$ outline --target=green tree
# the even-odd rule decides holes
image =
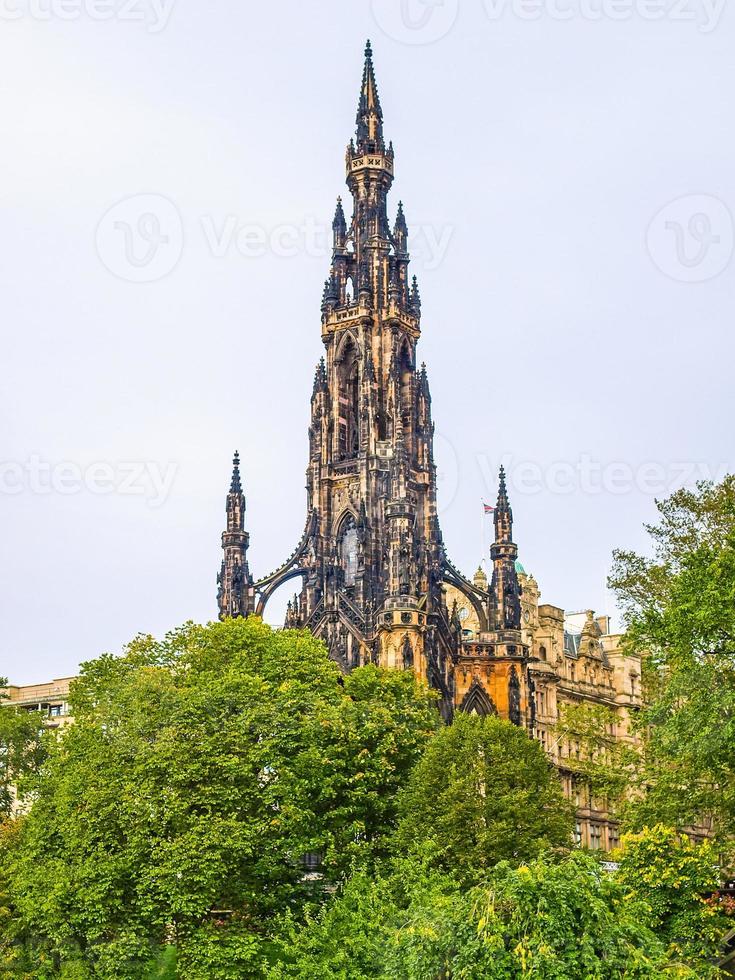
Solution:
[[[624,835],[618,879],[631,898],[648,909],[647,920],[666,947],[672,960],[682,962],[696,969],[698,977],[703,978],[717,975],[712,965],[716,958],[729,921],[719,906],[716,897],[720,882],[717,851],[711,842],[693,843],[688,837],[659,824],[638,834]]]
[[[395,795],[439,721],[433,697],[408,674],[365,666],[343,679],[321,643],[305,632],[274,632],[255,618],[179,629],[159,642],[145,636],[133,641],[122,658],[106,656],[85,665],[70,695],[75,721],[53,744],[35,785],[36,798],[10,857],[10,889],[21,916],[35,935],[46,938],[62,968],[80,961],[99,978],[142,977],[168,944],[179,949],[179,977],[220,976],[247,960],[249,976],[258,977],[258,956],[269,956],[269,930],[273,917],[322,896],[317,884],[304,875],[302,855],[320,853],[324,876],[338,881],[354,863],[367,865],[384,851],[396,820]]]
[[[630,552],[616,552],[610,583],[623,607],[629,644],[644,658],[647,703],[638,723],[644,746],[640,782],[646,789],[628,816],[634,828],[661,822],[681,828],[708,819],[720,840],[732,839],[735,829],[735,587],[735,477],[730,476],[720,484],[701,483],[695,491],[680,491],[658,505],[660,522],[647,528],[653,540],[653,557],[645,558]]]
[[[484,884],[467,890],[452,878],[400,861],[391,877],[371,881],[360,875],[350,881],[335,902],[292,933],[284,943],[281,962],[271,968],[270,980],[373,980],[612,980],[699,980],[695,970],[671,961],[648,924],[649,907],[636,901],[619,882],[591,857],[576,851],[558,863],[540,859],[515,868],[504,862],[495,867]]]
[[[31,712],[6,703],[8,699],[4,691],[8,681],[0,677],[0,820],[9,816],[13,808],[15,795],[23,796],[28,777],[37,772],[43,759],[43,742],[44,718],[41,712]]]
[[[522,729],[496,717],[483,718],[459,714],[452,725],[434,736],[399,797],[400,819],[396,843],[406,853],[426,853],[436,867],[450,871],[466,882],[479,881],[493,865],[503,860],[519,863],[533,858],[549,848],[569,848],[572,840],[572,814],[558,778],[539,743],[528,736]]]
[[[12,977],[16,980],[39,980],[46,965],[51,964],[51,957],[32,942],[30,934],[20,916],[10,892],[9,860],[19,833],[22,820],[13,816],[16,805],[27,806],[34,776],[38,773],[45,755],[44,742],[44,717],[41,712],[31,712],[6,703],[8,699],[4,691],[7,681],[0,677],[0,978]]]
[[[358,980],[384,976],[386,951],[391,944],[396,924],[409,902],[399,904],[395,891],[405,892],[406,880],[358,871],[343,887],[336,899],[308,916],[303,923],[290,916],[282,923],[279,954],[267,973],[268,980],[312,980],[315,976],[328,980]],[[413,873],[416,867],[410,862],[404,862],[403,869]]]

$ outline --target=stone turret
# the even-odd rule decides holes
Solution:
[[[222,548],[224,553],[220,571],[217,578],[218,594],[219,618],[234,617],[246,617],[253,612],[254,591],[247,560],[247,552],[249,545],[249,536],[244,526],[246,504],[241,482],[239,453],[235,451],[230,488],[226,500],[226,529],[222,535]]]

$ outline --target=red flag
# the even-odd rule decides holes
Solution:
[[[494,512],[495,508],[483,502],[484,512],[486,515]]]

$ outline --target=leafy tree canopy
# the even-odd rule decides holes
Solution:
[[[563,794],[559,777],[548,761],[542,747],[520,728],[498,718],[462,714],[432,739],[399,798],[400,820],[396,843],[406,853],[427,853],[435,866],[454,873],[466,882],[476,882],[499,861],[506,860],[516,864],[533,858],[549,848],[570,848],[572,837],[572,812]]]
[[[384,852],[396,819],[395,796],[439,720],[433,697],[407,673],[364,667],[343,678],[321,644],[306,632],[274,632],[256,618],[201,626],[187,625],[158,642],[148,636],[136,639],[121,658],[106,656],[85,665],[70,695],[75,721],[53,744],[37,781],[35,805],[22,823],[11,857],[10,889],[20,917],[45,943],[61,968],[89,969],[91,976],[105,978],[142,977],[169,944],[179,950],[178,976],[186,978],[229,976],[258,974],[257,957],[268,955],[268,930],[273,917],[290,908],[298,913],[316,891],[301,862],[305,854],[321,855],[321,874],[338,881],[356,861],[365,866]]]
[[[400,862],[391,877],[371,880],[359,875],[350,881],[339,898],[301,929],[295,929],[284,946],[282,962],[270,969],[271,980],[374,980],[582,980],[674,980],[701,980],[702,975],[670,958],[650,927],[650,910],[590,856],[577,852],[554,864],[541,859],[516,867],[504,862],[495,867],[484,884],[465,891],[453,878]]]
[[[661,822],[682,827],[708,819],[720,840],[732,839],[735,829],[735,583],[735,477],[729,476],[721,484],[701,483],[695,492],[682,490],[659,504],[660,522],[647,528],[654,544],[652,559],[629,552],[617,552],[610,582],[625,612],[629,644],[643,655],[646,670],[647,705],[638,722],[645,745],[641,783],[647,789],[630,815],[634,827]]]
[[[0,819],[8,817],[13,809],[15,799],[17,795],[23,796],[27,778],[37,772],[43,758],[43,715],[36,711],[29,711],[3,703],[8,700],[4,692],[7,682],[6,678],[0,678],[0,740]]]
[[[671,960],[696,968],[698,978],[704,978],[716,975],[712,965],[717,960],[723,936],[728,928],[729,922],[718,901],[718,890],[721,884],[717,850],[711,842],[693,843],[688,837],[659,824],[640,833],[623,836],[618,879],[633,900],[647,908],[646,919],[666,947]]]

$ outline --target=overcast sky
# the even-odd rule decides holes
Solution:
[[[252,570],[263,576],[289,555],[304,527],[309,398],[320,342],[320,297],[328,266],[326,232],[344,184],[344,151],[353,129],[365,38],[372,38],[386,131],[397,151],[392,210],[401,197],[411,229],[423,303],[421,357],[428,365],[437,431],[441,518],[449,555],[469,574],[483,557],[481,501],[495,498],[497,466],[506,462],[521,560],[539,579],[543,602],[613,612],[605,584],[613,547],[646,547],[642,524],[655,516],[654,499],[703,474],[717,477],[733,467],[733,251],[735,75],[735,13],[713,0],[432,0],[366,0],[248,4],[238,0],[0,0],[0,263],[4,372],[1,401],[2,625],[0,672],[20,684],[64,676],[102,651],[117,651],[137,632],[161,633],[186,620],[213,619],[231,452],[242,453]]]

